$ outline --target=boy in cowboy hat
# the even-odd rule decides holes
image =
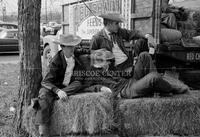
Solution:
[[[120,27],[119,23],[124,22],[124,20],[121,16],[120,14],[114,13],[110,13],[106,14],[103,14],[98,17],[103,17],[103,21],[104,27],[101,31],[94,35],[91,41],[91,45],[90,47],[91,51],[99,49],[104,48],[107,50],[112,52],[114,56],[115,62],[115,67],[119,70],[132,69],[133,63],[133,55],[130,55],[126,48],[125,47],[123,40],[129,41],[133,40],[138,39],[134,47],[134,53],[137,57],[141,52],[145,51],[149,52],[149,48],[147,42],[152,45],[155,46],[155,41],[153,37],[149,34],[146,34],[146,35],[139,31],[135,30],[128,30],[120,28]]]
[[[133,73],[142,74],[127,79],[123,78],[118,74],[121,73],[117,71],[112,68],[112,62],[114,58],[114,56],[111,52],[106,50],[107,49],[98,49],[100,50],[96,50],[91,54],[92,66],[94,67],[93,69],[97,73],[95,77],[89,81],[91,86],[89,87],[93,90],[96,90],[96,92],[105,91],[109,92],[113,92],[113,93],[115,97],[121,95],[121,97],[126,98],[135,98],[154,95],[155,92],[157,92],[161,95],[167,95],[171,93],[178,94],[184,93],[189,90],[187,86],[183,87],[182,88],[178,90],[170,83],[161,76],[161,74],[157,73],[151,57],[148,52],[142,52],[139,56],[136,64],[135,65],[136,68],[139,67],[140,69],[135,69]],[[141,72],[136,72],[136,71],[140,71]]]
[[[53,58],[50,63],[48,67],[47,73],[42,82],[41,83],[42,87],[39,92],[38,102],[38,106],[34,106],[34,107],[37,111],[36,118],[36,122],[39,126],[39,130],[40,136],[45,137],[49,136],[48,126],[50,121],[50,116],[52,109],[53,103],[56,99],[60,99],[64,100],[68,99],[68,96],[75,94],[82,88],[82,82],[83,78],[82,77],[77,75],[72,75],[77,71],[81,71],[85,68],[83,68],[83,64],[74,56],[74,50],[77,45],[81,42],[81,38],[78,36],[72,35],[68,34],[70,35],[60,35],[58,39],[54,41],[55,43],[60,44],[62,50],[59,51]]]

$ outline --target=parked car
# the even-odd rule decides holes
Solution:
[[[19,53],[18,38],[18,29],[5,29],[1,31],[0,34],[0,53]],[[43,39],[44,38],[40,37],[40,41],[41,53],[43,50]]]
[[[5,29],[18,29],[18,25],[17,25],[13,23],[0,22],[0,32]]]
[[[11,23],[1,22],[0,25],[1,28],[10,29],[18,29],[18,25],[13,23]]]
[[[0,34],[0,53],[18,53],[19,51],[18,44],[18,40],[17,36],[18,32],[18,29],[5,29],[1,31]]]
[[[45,24],[47,23],[43,23],[39,24],[42,25],[40,27],[42,36],[51,35],[56,35],[57,31],[60,30],[62,25],[55,22],[48,22],[50,23]]]

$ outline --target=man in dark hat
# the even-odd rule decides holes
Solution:
[[[80,76],[74,75],[77,71],[81,71],[85,68],[83,68],[83,64],[74,56],[74,50],[76,46],[77,45],[81,42],[81,38],[79,36],[69,35],[62,35],[64,34],[60,35],[58,39],[54,41],[55,43],[60,44],[62,50],[59,51],[53,58],[48,66],[47,73],[43,80],[41,84],[43,86],[42,87],[39,92],[38,103],[36,103],[32,106],[37,110],[36,118],[36,122],[39,126],[39,132],[41,137],[49,137],[49,131],[48,126],[50,122],[50,115],[52,110],[53,102],[57,99],[66,100],[70,95],[75,94],[82,88],[82,84],[83,78]]]
[[[107,49],[107,50],[112,52],[115,58],[115,67],[120,70],[131,70],[131,69],[133,65],[133,55],[129,53],[125,47],[123,40],[129,41],[133,40],[138,39],[134,47],[134,51],[136,56],[137,56],[143,51],[149,51],[149,47],[148,46],[147,41],[153,45],[155,46],[155,43],[153,38],[150,34],[146,35],[141,32],[136,30],[132,30],[132,31],[120,28],[119,22],[120,23],[124,21],[120,14],[113,13],[109,13],[107,14],[103,14],[99,16],[103,18],[104,27],[101,31],[94,35],[91,41],[91,51],[103,48]]]

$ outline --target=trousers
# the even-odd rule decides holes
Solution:
[[[166,26],[168,27],[166,28],[177,29],[177,25],[176,18],[174,14],[175,13],[162,13],[161,18],[161,23],[165,25]]]
[[[40,125],[43,124],[48,125],[50,124],[50,120],[53,108],[54,101],[57,99],[57,95],[49,90],[45,88],[41,88],[39,92],[38,100],[39,106],[36,113],[36,125]]]
[[[126,98],[134,98],[144,96],[150,96],[154,94],[156,92],[165,93],[169,93],[173,90],[171,84],[162,78],[161,74],[157,73],[155,65],[153,63],[151,56],[146,52],[142,52],[139,56],[139,57],[134,69],[134,73],[133,77],[128,79],[121,89],[121,97]]]

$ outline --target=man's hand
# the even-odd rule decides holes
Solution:
[[[100,92],[108,92],[112,93],[111,89],[107,87],[103,86],[103,88],[102,86],[100,90],[102,91]]]
[[[156,41],[153,37],[152,35],[148,34],[146,34],[145,37],[147,38],[148,42],[149,52],[150,54],[154,54],[156,45]]]
[[[57,93],[58,97],[62,100],[66,100],[68,97],[66,93],[62,90],[59,89]]]

